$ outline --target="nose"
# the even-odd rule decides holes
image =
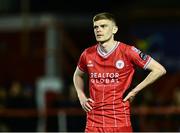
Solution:
[[[99,27],[97,27],[96,32],[100,32],[101,30],[101,28]]]

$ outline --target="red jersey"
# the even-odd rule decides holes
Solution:
[[[84,50],[80,57],[78,64],[78,68],[88,74],[89,80],[89,84],[90,98],[94,100],[93,107],[91,111],[87,113],[87,121],[86,126],[104,127],[120,127],[131,126],[130,117],[130,110],[129,101],[123,103],[123,95],[130,85],[134,74],[135,69],[135,65],[145,69],[149,62],[151,58],[149,55],[144,54],[139,50],[133,46],[127,45],[123,43],[118,42],[115,47],[108,52],[105,56],[102,50],[98,44]]]

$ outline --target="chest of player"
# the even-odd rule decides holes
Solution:
[[[114,53],[114,54],[111,55],[107,57],[106,58],[101,56],[97,54],[98,55],[94,55],[88,56],[87,60],[87,69],[89,74],[92,74],[89,76],[95,77],[93,78],[98,78],[98,77],[102,78],[111,77],[116,77],[117,75],[121,75],[125,74],[130,70],[133,68],[131,63],[128,59],[128,58],[119,53],[119,54]]]

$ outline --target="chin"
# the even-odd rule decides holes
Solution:
[[[105,40],[103,39],[95,39],[99,42],[105,42]]]

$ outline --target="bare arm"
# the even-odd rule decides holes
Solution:
[[[83,109],[87,112],[91,110],[92,110],[92,106],[90,106],[89,102],[93,102],[91,103],[95,102],[91,99],[86,97],[85,93],[84,92],[84,82],[83,78],[84,72],[82,71],[77,67],[74,73],[73,80],[76,91],[81,105]]]
[[[147,86],[153,83],[154,82],[158,79],[165,74],[166,74],[166,71],[164,67],[156,61],[153,59],[152,58],[149,64],[148,63],[147,69],[151,70],[150,71],[150,72],[146,78],[139,84],[133,89],[129,92],[129,94],[125,97],[123,101],[125,101],[133,99],[137,93]]]

